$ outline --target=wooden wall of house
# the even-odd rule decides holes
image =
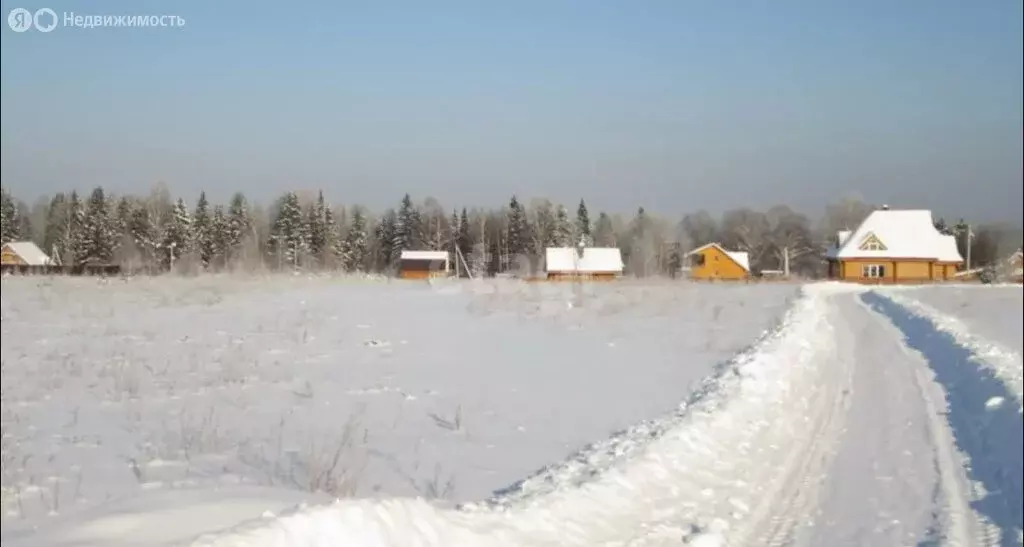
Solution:
[[[926,283],[950,280],[956,272],[957,265],[924,260],[896,260],[848,259],[836,263],[829,268],[833,278],[845,281],[865,283]],[[864,267],[869,265],[877,265],[884,266],[884,277],[869,277],[864,275]]]
[[[937,279],[942,279],[942,269],[936,272],[932,262],[926,261],[899,261],[894,263],[896,267],[895,272],[896,281],[929,281]]]
[[[563,272],[549,272],[545,278],[549,281],[613,281],[619,279],[619,275],[614,273],[585,273]]]
[[[439,277],[444,277],[450,274],[445,269],[445,265],[444,261],[432,260],[407,260],[400,261],[399,277],[406,279],[425,279]]]
[[[749,278],[749,273],[722,251],[716,247],[710,247],[700,252],[703,259],[703,264],[698,264],[696,258],[691,256],[690,277],[697,280],[744,280]]]
[[[4,247],[0,253],[0,263],[7,265],[26,265],[27,263],[16,253],[8,247]]]
[[[846,281],[869,283],[891,283],[895,282],[894,271],[894,262],[883,260],[869,260],[851,259],[839,261],[839,270],[838,279]],[[864,275],[864,266],[875,265],[884,267],[884,277],[869,277]]]
[[[399,272],[399,278],[406,279],[420,279],[441,278],[449,276],[450,274],[442,269],[438,270],[405,269],[404,269]]]
[[[5,273],[28,275],[47,275],[100,276],[119,275],[122,268],[118,265],[88,265],[66,266],[51,265],[39,266],[20,264],[9,264],[5,263],[0,266],[0,272]]]

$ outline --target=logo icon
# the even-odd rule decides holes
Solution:
[[[15,32],[22,33],[27,31],[34,27],[40,32],[47,33],[53,31],[58,25],[58,21],[56,12],[49,8],[42,8],[33,13],[24,8],[14,8],[9,14],[7,19],[9,27]]]
[[[36,11],[33,17],[33,22],[36,28],[40,32],[47,33],[55,29],[57,25],[57,15],[55,11],[49,8],[43,8]],[[41,20],[41,16],[48,16],[49,16],[48,24],[45,19]]]
[[[9,14],[7,19],[9,27],[15,32],[25,32],[32,28],[34,19],[32,13],[23,8],[14,8]]]

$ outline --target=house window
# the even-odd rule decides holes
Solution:
[[[886,274],[884,265],[864,265],[862,271],[862,277],[867,278],[884,278]]]
[[[691,257],[691,266],[695,266],[699,267],[705,265],[705,258],[703,254],[698,254]]]
[[[860,250],[869,251],[883,251],[887,250],[886,246],[872,233],[867,236],[862,242],[859,248]]]

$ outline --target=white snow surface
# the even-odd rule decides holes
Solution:
[[[723,545],[727,536],[752,535],[761,513],[767,511],[781,480],[772,464],[787,460],[796,447],[772,445],[790,438],[805,424],[792,423],[792,418],[808,409],[802,394],[810,393],[830,369],[813,365],[833,350],[813,341],[830,339],[826,299],[812,296],[799,301],[787,315],[786,326],[739,356],[707,385],[707,394],[658,421],[633,428],[610,444],[624,451],[640,444],[634,457],[597,466],[587,480],[579,481],[578,466],[587,466],[589,458],[560,466],[537,484],[523,487],[535,495],[520,496],[513,504],[459,510],[441,508],[421,500],[396,499],[379,502],[348,499],[276,519],[247,523],[227,533],[201,538],[195,545],[218,546],[253,545],[267,546],[348,544],[357,545],[446,545],[450,546],[547,545],[658,545],[685,541],[697,545]],[[588,451],[598,458],[614,457],[615,448]]]
[[[522,284],[511,282],[353,283],[301,278],[241,282],[204,278],[103,284],[81,280],[4,282],[5,503],[17,513],[4,519],[4,545],[383,546],[721,546],[740,547],[906,545],[991,547],[1019,544],[1024,522],[1024,427],[1004,378],[988,373],[997,366],[979,340],[980,323],[967,324],[921,304],[914,290],[876,289],[832,283],[796,286],[657,284]],[[100,359],[151,362],[141,348],[156,346],[168,368],[126,382]],[[224,335],[252,346],[241,380],[223,381]],[[1021,309],[1007,298],[973,299],[971,303],[1005,315]],[[284,346],[288,363],[264,364],[258,359]],[[195,422],[179,418],[195,407],[218,415]],[[355,426],[349,418],[359,397],[368,403]],[[308,440],[338,439],[324,455]],[[111,358],[111,339],[130,356]],[[374,379],[376,391],[350,392]],[[142,310],[122,323],[121,308]],[[79,447],[64,440],[73,435],[91,442]],[[325,472],[335,452],[344,464]],[[129,333],[148,338],[134,348]],[[161,411],[178,422],[160,423]],[[275,420],[285,407],[289,420]]]
[[[105,280],[86,278],[14,278],[3,279],[3,523],[4,541],[74,545],[85,526],[96,544],[133,543],[114,532],[128,520],[141,530],[167,521],[167,512],[145,510],[175,499],[225,500],[221,527],[296,503],[295,499],[324,500],[323,493],[296,496],[310,490],[363,499],[344,503],[374,511],[396,503],[431,513],[457,502],[479,501],[612,432],[665,414],[715,370],[777,323],[799,289],[796,285],[711,286],[686,283],[526,284],[511,282],[389,282],[377,279],[212,277]],[[196,506],[204,518],[184,518],[203,527],[176,526],[175,540],[213,528],[208,502]],[[107,538],[97,540],[100,514],[120,515]],[[251,504],[256,486],[267,487],[263,504]],[[633,455],[643,443],[613,449]],[[505,493],[515,499],[533,486]],[[392,501],[416,495],[425,501]],[[141,536],[153,544],[162,544],[159,537]]]
[[[975,353],[981,365],[987,367],[1004,382],[1016,397],[1019,406],[1024,403],[1024,293],[1020,285],[962,285],[956,286],[907,287],[882,289],[882,293],[910,310],[931,320],[937,328],[952,335],[959,343]]]

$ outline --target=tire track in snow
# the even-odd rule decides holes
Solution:
[[[979,541],[968,521],[972,513],[965,500],[967,485],[954,444],[944,435],[948,430],[941,415],[935,411],[933,391],[939,386],[927,382],[928,367],[921,355],[906,346],[898,329],[861,299],[848,298],[839,302],[846,324],[838,341],[842,354],[856,365],[855,395],[850,426],[845,433],[842,451],[831,471],[821,515],[813,531],[801,544],[810,545],[929,545],[941,538],[943,545],[962,547],[989,545]]]
[[[916,385],[924,401],[929,418],[929,432],[933,440],[935,465],[938,476],[938,495],[942,498],[935,500],[939,505],[939,523],[941,527],[943,544],[949,547],[989,547],[998,545],[998,529],[985,522],[980,521],[970,506],[971,486],[963,467],[963,457],[955,447],[955,441],[947,423],[943,419],[937,401],[945,402],[944,395],[932,376],[919,367],[915,372]]]
[[[849,374],[845,374],[842,382],[828,383],[826,388],[815,393],[825,403],[833,401],[817,414],[817,428],[808,447],[796,452],[797,463],[786,476],[779,502],[772,505],[778,516],[772,519],[770,530],[761,543],[767,547],[780,547],[792,544],[800,530],[815,518],[821,485],[832,462],[841,432],[849,410],[852,393]]]
[[[806,430],[811,432],[804,443],[794,442],[799,438],[780,439],[777,448],[785,448],[782,464],[768,481],[773,482],[770,493],[762,498],[759,512],[749,521],[754,525],[730,535],[731,544],[771,547],[779,547],[792,544],[800,530],[812,520],[815,514],[820,487],[832,460],[850,405],[852,371],[841,361],[835,361],[843,367],[828,370],[831,381],[826,381],[812,394],[806,415],[813,421]],[[766,519],[767,523],[763,532],[758,531]]]
[[[1024,360],[1019,352],[1002,344],[976,335],[960,320],[905,294],[911,294],[891,289],[880,293],[890,300],[907,310],[931,322],[935,329],[951,336],[959,344],[973,353],[979,365],[988,368],[1005,383],[1015,396],[1018,406],[1024,408]]]
[[[922,392],[927,404],[938,405],[939,395],[930,401],[928,383],[932,392],[943,391],[947,417],[935,425],[937,457],[943,489],[946,541],[953,544],[1019,546],[1024,510],[1024,422],[1018,409],[1006,400],[1012,398],[1005,383],[994,375],[992,369],[979,364],[975,353],[959,341],[955,335],[945,331],[930,319],[877,292],[870,292],[861,298],[875,310],[888,318],[903,336],[906,346],[920,355],[933,373],[934,380],[928,381],[923,371],[921,380],[927,382]],[[957,459],[963,459],[963,465],[956,465]]]

